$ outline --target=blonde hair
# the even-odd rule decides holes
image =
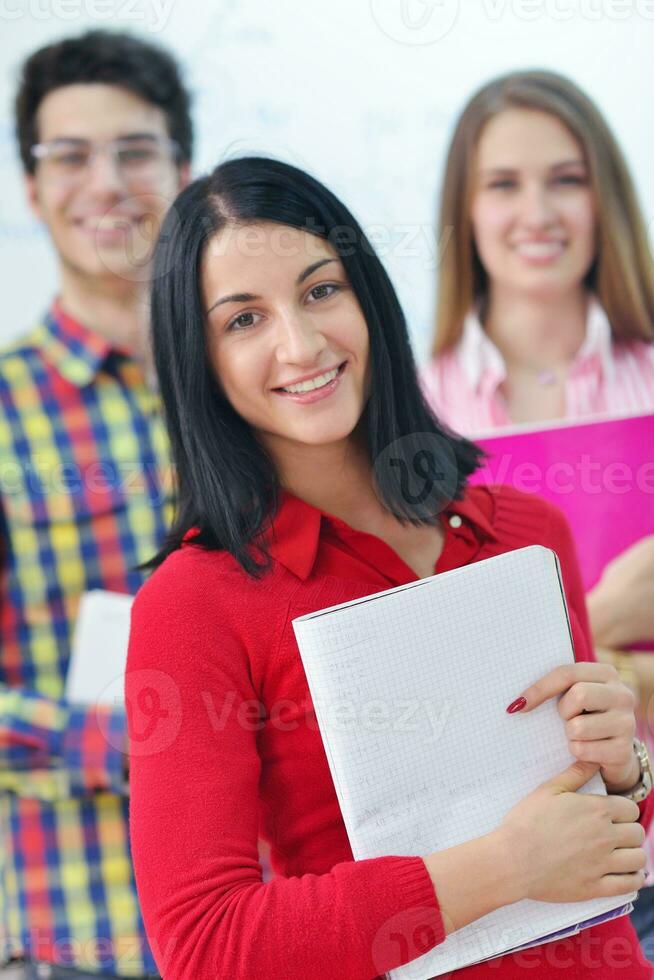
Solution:
[[[474,157],[482,129],[491,118],[509,108],[525,108],[545,112],[558,118],[579,142],[584,154],[596,210],[597,232],[597,253],[585,281],[606,310],[615,340],[654,341],[654,266],[633,182],[619,146],[597,107],[574,83],[559,74],[546,71],[516,72],[494,79],[478,91],[467,104],[458,121],[448,153],[440,203],[439,242],[448,240],[439,268],[438,302],[432,355],[438,355],[459,341],[467,312],[485,295],[488,280],[475,246],[470,217],[474,175]]]

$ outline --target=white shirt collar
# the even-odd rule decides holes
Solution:
[[[484,376],[488,375],[493,384],[499,385],[506,377],[506,367],[502,354],[484,330],[479,317],[479,311],[476,307],[465,317],[462,335],[459,345],[459,358],[469,384],[474,389],[478,388]],[[614,373],[611,327],[607,315],[595,296],[591,295],[587,314],[585,338],[579,350],[575,356],[573,364],[578,364],[597,356],[604,374],[608,381],[612,380]]]
[[[472,389],[477,389],[484,375],[488,372],[498,384],[506,378],[506,368],[504,360],[498,348],[490,339],[484,330],[479,317],[479,311],[477,307],[468,313],[464,321],[462,336],[459,345],[459,352],[460,362],[466,375],[468,383]]]
[[[591,295],[588,310],[586,326],[586,336],[575,358],[575,364],[584,361],[597,355],[604,375],[609,382],[613,380],[615,369],[612,334],[611,327],[606,313],[595,296]]]

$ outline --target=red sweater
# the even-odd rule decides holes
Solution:
[[[369,980],[424,953],[445,937],[437,897],[422,858],[397,855],[354,862],[339,808],[291,624],[293,617],[417,579],[412,570],[379,538],[357,531],[286,493],[274,524],[273,569],[259,582],[247,577],[227,552],[207,552],[189,542],[165,561],[139,593],[134,606],[126,679],[131,767],[131,838],[137,885],[146,928],[159,968],[167,980]],[[569,530],[560,512],[540,500],[506,489],[474,488],[442,516],[446,540],[435,570],[439,572],[533,543],[549,546],[560,556],[578,660],[592,658],[584,598]],[[644,959],[630,921],[625,917],[566,940],[455,972],[456,980],[531,978],[591,977],[595,980],[652,978],[654,971]],[[257,844],[259,836],[269,842],[274,878],[263,883]],[[649,822],[650,800],[642,805],[641,819]]]

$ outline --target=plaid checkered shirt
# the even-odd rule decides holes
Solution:
[[[172,492],[166,435],[156,393],[147,385],[140,363],[68,317],[57,304],[36,328],[0,355],[0,958],[23,954],[64,966],[128,977],[157,972],[139,910],[128,839],[128,788],[124,775],[126,723],[124,706],[69,703],[64,695],[72,635],[81,594],[94,588],[135,594],[145,575],[135,567],[151,557],[162,540],[170,514]]]

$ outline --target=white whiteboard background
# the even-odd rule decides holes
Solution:
[[[405,308],[419,360],[426,355],[433,311],[436,252],[434,230],[435,204],[446,146],[457,111],[472,91],[495,74],[517,68],[546,67],[567,73],[595,98],[617,134],[635,177],[650,232],[654,232],[654,0],[292,0],[0,0],[0,177],[0,260],[3,314],[0,318],[0,345],[27,329],[48,303],[56,287],[55,266],[46,236],[27,213],[14,142],[12,108],[17,69],[22,59],[37,46],[92,26],[126,28],[171,47],[185,64],[188,83],[195,94],[195,116],[198,137],[195,173],[201,173],[226,156],[254,152],[269,153],[309,169],[345,200],[367,230],[372,232]]]

